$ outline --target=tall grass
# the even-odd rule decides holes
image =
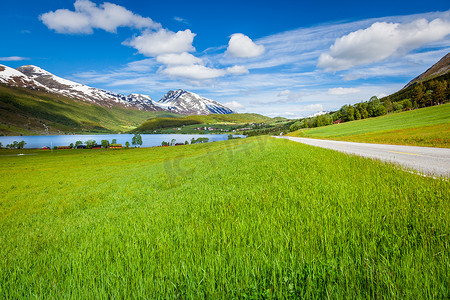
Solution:
[[[164,148],[115,151],[76,150],[59,153],[28,152],[37,156],[0,156],[0,294],[2,298],[220,298],[416,298],[449,298],[450,185],[448,181],[427,178],[408,173],[388,164],[283,140],[264,138],[249,138],[205,144]]]

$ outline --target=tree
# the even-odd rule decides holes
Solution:
[[[91,139],[85,142],[87,150],[88,149],[92,149],[93,146],[96,145],[96,141]]]
[[[433,92],[433,99],[434,104],[438,104],[445,103],[446,101],[445,92],[447,88],[447,82],[445,81],[437,81],[435,84],[435,86]]]
[[[306,124],[305,128],[313,128],[314,126],[314,120],[312,118],[308,118],[307,120],[306,118]]]
[[[185,145],[189,145],[189,141],[187,139],[185,142]]]
[[[330,114],[326,113],[315,117],[313,118],[314,122],[314,127],[318,127],[330,125],[333,123],[333,118]],[[301,123],[300,121],[296,122],[298,127],[301,128],[303,128],[304,124],[302,119]]]
[[[108,148],[110,144],[108,140],[104,139],[106,140],[102,140],[101,143],[102,147],[104,148]]]
[[[143,144],[141,135],[138,133],[134,134],[134,135],[132,139],[132,144],[136,146],[136,145],[140,145],[139,146]]]
[[[300,129],[302,125],[303,124],[299,121],[296,121],[295,123],[290,126],[289,130],[292,132]]]
[[[127,140],[125,143],[126,148],[129,148],[130,144]]]
[[[411,110],[413,106],[413,105],[410,100],[411,99],[405,99],[401,101],[400,104],[405,110]]]
[[[368,105],[368,110],[369,116],[374,117],[375,117],[387,114],[386,113],[386,109],[381,103],[379,99],[375,96],[374,96],[370,98]]]
[[[349,104],[347,111],[347,119],[348,121],[352,121],[355,120],[354,116],[355,112],[354,107],[350,105]]]
[[[393,111],[401,111],[403,109],[403,105],[398,102],[394,102],[392,103]]]
[[[111,144],[117,144],[117,139],[112,139]]]
[[[75,148],[79,147],[78,146],[83,144],[82,141],[76,141],[75,144]]]
[[[369,118],[368,117],[369,115],[367,110],[368,104],[365,102],[359,102],[361,103],[357,103],[355,107],[356,108],[355,110],[359,112],[361,119]],[[355,119],[357,116],[356,111],[355,113]]]
[[[0,143],[0,149],[4,147],[3,146],[1,142]]]
[[[425,90],[422,83],[421,83],[414,85],[413,92],[413,100],[417,103],[419,107],[422,107],[423,105],[423,100],[424,90]]]
[[[22,140],[22,141],[18,143],[18,149],[23,149],[24,147],[27,143],[26,142]]]
[[[427,90],[423,95],[422,101],[423,105],[429,107],[427,106],[432,106],[433,103],[432,98],[432,92],[431,90]]]
[[[382,105],[380,103],[379,107],[378,105],[374,111],[374,116],[381,116],[386,114],[387,112],[386,108]]]
[[[71,142],[69,146],[72,150],[74,148],[74,144],[72,143]]]
[[[176,142],[176,139],[172,139],[170,143],[170,146],[174,146]]]
[[[388,96],[384,103],[384,105],[387,111],[387,113],[389,113],[393,111],[393,105],[390,99],[389,98]]]

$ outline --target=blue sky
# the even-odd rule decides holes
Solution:
[[[186,89],[220,102],[240,112],[255,112],[270,116],[301,117],[322,110],[334,110],[345,104],[368,100],[372,95],[382,96],[395,92],[450,51],[450,8],[447,1],[311,1],[125,1],[121,0],[101,1],[78,0],[40,1],[12,1],[0,0],[0,31],[2,39],[0,46],[0,63],[12,67],[30,64],[39,66],[59,76],[92,86],[126,94],[136,92],[150,95],[154,100],[158,100],[170,89]]]

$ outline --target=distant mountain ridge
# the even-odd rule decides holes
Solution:
[[[59,77],[39,67],[31,65],[24,66],[14,69],[0,64],[0,82],[8,85],[28,88],[62,95],[70,98],[93,103],[105,107],[120,106],[118,107],[130,108],[147,111],[163,111],[172,112],[180,114],[187,114],[204,115],[213,113],[220,114],[224,114],[235,113],[232,110],[215,101],[200,96],[194,93],[182,90],[173,91],[169,91],[162,99],[157,102],[147,95],[132,93],[127,96],[109,91],[88,86]]]
[[[448,53],[436,63],[428,69],[423,73],[416,77],[407,84],[403,89],[405,89],[412,85],[416,83],[422,82],[445,74],[449,72],[450,72],[450,53]]]

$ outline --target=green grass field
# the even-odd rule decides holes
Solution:
[[[18,151],[0,150],[0,297],[4,299],[29,298],[111,298],[212,299],[315,298],[349,299],[356,298],[444,299],[450,297],[450,181],[413,175],[388,164],[283,140],[259,137],[204,144],[164,148],[117,150],[72,150],[49,152],[34,150],[20,152],[31,155],[17,156]]]
[[[450,104],[446,104],[398,113],[394,113],[376,118],[372,118],[328,126],[300,130],[289,134],[293,136],[298,136],[361,142],[381,143],[420,146],[445,147],[450,147]]]

